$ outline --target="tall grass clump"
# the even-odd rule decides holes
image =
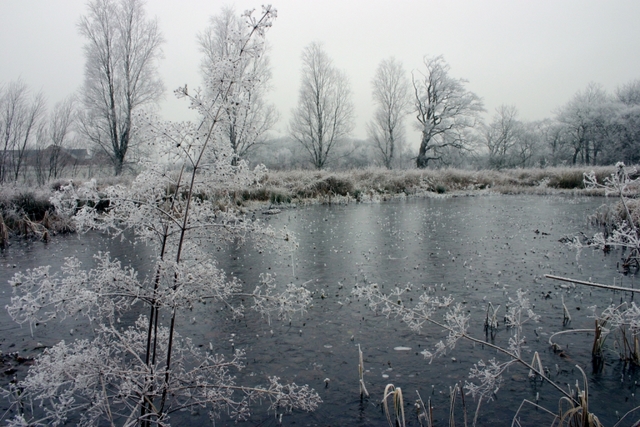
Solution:
[[[9,246],[11,236],[18,236],[46,240],[53,234],[69,232],[73,231],[73,226],[67,217],[58,214],[50,200],[51,193],[44,190],[33,190],[17,187],[5,187],[0,190],[0,246],[5,247]]]
[[[256,78],[242,66],[248,58],[263,55],[265,33],[275,16],[275,10],[267,6],[260,17],[246,12],[247,30],[230,35],[230,49],[215,61],[206,92],[188,93],[186,87],[175,92],[201,114],[199,124],[163,122],[145,115],[136,118],[144,124],[144,140],[178,170],[152,160],[143,164],[144,169],[129,186],[119,184],[100,189],[94,180],[79,186],[69,183],[52,197],[56,210],[73,217],[79,231],[94,229],[117,236],[127,233],[139,244],[149,244],[155,252],[147,277],[106,253],[95,254],[95,267],[87,270],[76,257],[68,258],[58,274],[45,266],[17,273],[10,282],[15,292],[7,311],[16,322],[28,325],[37,336],[40,325],[70,317],[87,320],[93,333],[88,337],[60,341],[37,358],[25,378],[1,392],[13,401],[11,426],[38,426],[66,424],[168,426],[177,413],[207,411],[212,421],[222,413],[238,420],[249,418],[254,402],[266,403],[278,416],[296,409],[315,410],[321,399],[309,386],[283,382],[276,376],[258,378],[255,384],[238,384],[234,373],[244,367],[245,351],[235,349],[231,355],[217,354],[213,343],[202,347],[179,333],[186,313],[198,305],[219,305],[228,310],[230,319],[243,315],[244,308],[238,301],[251,301],[251,307],[266,317],[286,319],[304,310],[311,300],[310,292],[297,284],[278,285],[273,277],[265,274],[253,289],[245,289],[237,279],[227,276],[206,248],[227,243],[240,244],[249,239],[259,246],[269,245],[289,254],[296,242],[287,230],[275,230],[242,214],[232,203],[222,209],[213,201],[222,189],[232,194],[245,188],[257,187],[265,172],[264,168],[249,169],[246,162],[235,159],[230,145],[224,142],[225,110],[246,101],[243,90],[255,83]],[[97,206],[101,200],[110,200],[107,210],[101,213]],[[87,200],[79,209],[77,200]]]

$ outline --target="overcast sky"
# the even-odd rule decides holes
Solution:
[[[302,48],[314,41],[320,41],[336,66],[346,72],[350,79],[357,118],[353,137],[365,138],[367,122],[373,113],[370,82],[379,62],[393,55],[401,61],[407,70],[422,70],[423,55],[442,55],[450,63],[452,76],[469,80],[468,88],[483,98],[489,117],[500,104],[516,105],[522,119],[535,120],[553,116],[554,111],[590,82],[600,83],[609,91],[640,76],[640,0],[537,0],[526,1],[336,0],[282,0],[274,3],[279,15],[268,35],[273,76],[271,98],[281,115],[275,134],[285,134],[291,110],[297,104]],[[76,29],[79,19],[86,11],[86,0],[0,0],[0,84],[21,78],[34,90],[42,90],[52,104],[81,88],[83,77],[83,40]],[[240,12],[254,7],[259,11],[262,3],[253,1],[171,0],[147,0],[147,14],[157,17],[166,41],[160,72],[168,91],[160,110],[166,119],[182,120],[190,116],[185,103],[174,99],[172,90],[187,83],[191,88],[200,85],[199,67],[200,59],[195,35],[207,26],[209,17],[217,13],[223,5],[233,5]],[[409,117],[407,123],[410,128],[416,119]]]

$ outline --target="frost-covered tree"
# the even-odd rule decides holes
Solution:
[[[155,105],[165,91],[157,72],[157,64],[162,54],[161,46],[164,41],[156,20],[146,18],[143,0],[93,0],[88,4],[89,13],[80,20],[79,27],[80,33],[86,38],[85,53],[85,79],[80,98],[84,107],[84,114],[80,116],[81,130],[85,138],[101,152],[106,154],[112,162],[115,175],[121,175],[128,153],[139,141],[135,132],[134,113],[143,107]]]
[[[10,83],[5,87],[0,87],[0,183],[8,181],[17,181],[24,169],[27,147],[34,147],[38,129],[46,113],[46,105],[44,95],[40,93],[33,95],[26,84],[21,79]]]
[[[565,129],[565,141],[571,149],[572,155],[572,164],[580,163],[588,165],[596,165],[600,156],[611,151],[615,144],[615,124],[618,113],[618,107],[611,96],[599,84],[591,83],[584,90],[576,93],[572,99],[557,112],[556,119]]]
[[[453,78],[449,74],[449,66],[442,56],[424,58],[425,72],[415,72],[412,78],[416,116],[418,121],[418,128],[421,132],[421,142],[416,162],[418,168],[426,168],[431,161],[442,162],[446,163],[446,152],[451,149],[460,150],[468,150],[473,139],[467,131],[475,126],[479,115],[484,109],[481,99],[474,93],[465,88],[466,80]]]
[[[76,115],[76,99],[73,95],[57,103],[50,112],[47,121],[39,130],[37,137],[37,143],[33,163],[33,167],[38,183],[42,185],[49,180],[61,178],[65,172],[72,164],[72,160],[67,151],[72,147],[74,136],[74,130]]]
[[[318,169],[323,169],[334,147],[344,142],[353,128],[354,111],[348,79],[345,73],[335,68],[330,58],[320,44],[314,42],[307,46],[302,52],[302,79],[299,94],[298,106],[293,110],[293,115],[290,122],[290,133],[293,139],[302,145],[309,154],[313,166]]]
[[[534,166],[540,159],[543,147],[544,132],[547,130],[541,122],[524,122],[518,119],[518,112],[515,106],[502,105],[498,107],[491,123],[483,128],[483,140],[489,152],[489,168],[499,169]]]
[[[245,17],[251,30],[237,35],[234,49],[219,57],[204,94],[189,94],[186,87],[176,90],[178,96],[190,100],[190,106],[201,114],[200,123],[163,123],[151,117],[139,117],[146,124],[145,140],[170,161],[166,165],[149,161],[130,187],[120,185],[99,190],[93,181],[79,188],[69,184],[52,198],[58,212],[73,215],[78,230],[96,229],[115,234],[132,233],[139,244],[151,244],[156,254],[151,273],[145,277],[104,253],[96,255],[96,267],[85,271],[76,258],[68,258],[60,274],[43,267],[16,274],[11,282],[16,292],[8,309],[15,321],[29,324],[37,335],[37,326],[50,320],[84,316],[92,323],[93,337],[60,342],[40,355],[26,378],[14,387],[17,409],[34,408],[33,412],[22,411],[11,420],[10,425],[59,425],[72,420],[80,425],[169,425],[175,411],[206,409],[214,419],[221,411],[239,420],[248,417],[252,401],[269,402],[274,411],[314,410],[321,398],[306,385],[282,384],[277,377],[264,378],[255,385],[237,384],[234,371],[243,368],[243,352],[238,350],[229,357],[214,353],[212,345],[202,348],[178,333],[184,312],[203,302],[222,305],[235,316],[241,316],[244,308],[233,301],[252,300],[254,309],[270,317],[287,318],[305,309],[310,300],[310,292],[298,285],[277,286],[273,277],[265,275],[253,290],[244,290],[240,282],[224,273],[206,248],[228,242],[241,243],[250,238],[258,245],[273,244],[279,250],[289,250],[296,243],[286,229],[279,232],[239,212],[232,203],[221,209],[220,198],[237,188],[258,184],[265,171],[263,166],[250,171],[245,161],[231,162],[235,155],[225,136],[230,98],[225,96],[237,85],[250,86],[256,81],[240,67],[245,57],[263,54],[263,38],[276,13],[268,6],[258,18],[248,11]],[[96,206],[107,207],[105,212],[97,211]]]
[[[256,80],[252,86],[235,86],[226,97],[235,100],[225,112],[227,116],[227,127],[225,135],[238,158],[244,158],[256,145],[265,143],[267,133],[279,118],[274,105],[267,102],[265,96],[268,90],[271,77],[271,72],[268,55],[264,54],[258,57],[246,57],[243,63],[238,65],[245,74]],[[232,50],[237,48],[233,42],[239,33],[248,32],[247,28],[241,16],[231,7],[222,8],[221,13],[211,17],[209,26],[198,36],[199,47],[204,56],[201,67],[203,77],[206,81],[214,74],[217,66],[216,62],[220,56],[230,54]]]
[[[512,155],[512,150],[516,145],[522,129],[522,123],[517,119],[518,112],[515,106],[502,105],[497,108],[492,122],[484,129],[484,140],[489,152],[489,165],[491,168],[500,169],[511,166],[510,158]]]
[[[617,134],[618,146],[615,152],[616,160],[622,158],[627,164],[638,164],[640,161],[640,80],[635,80],[618,88],[615,95],[616,99],[621,105],[617,123]]]
[[[380,161],[386,168],[391,169],[398,154],[404,147],[405,141],[405,131],[403,122],[411,103],[409,82],[402,64],[393,58],[389,58],[380,62],[372,81],[373,98],[377,108],[371,121],[368,126],[368,136],[373,143]]]

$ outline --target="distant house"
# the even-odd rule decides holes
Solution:
[[[50,159],[57,155],[59,162],[67,164],[87,164],[91,159],[87,150],[85,149],[69,149],[52,145],[43,150],[41,154],[40,154],[43,159]],[[31,151],[37,152],[37,150],[33,150]]]
[[[69,149],[51,145],[44,149],[25,149],[24,151],[16,150],[8,150],[0,151],[0,156],[5,165],[14,164],[19,158],[22,165],[28,167],[36,166],[53,161],[59,164],[69,164],[84,165],[89,163],[91,159],[87,149]]]

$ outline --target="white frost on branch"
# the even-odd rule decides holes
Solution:
[[[621,248],[628,251],[623,261],[623,265],[626,269],[634,265],[636,269],[640,268],[640,233],[637,226],[639,211],[637,201],[630,199],[637,194],[640,187],[640,178],[630,178],[637,174],[636,168],[627,168],[621,161],[616,164],[617,171],[604,179],[602,183],[598,182],[595,172],[584,173],[584,186],[589,189],[604,189],[606,195],[619,198],[617,208],[612,210],[610,216],[605,224],[605,232],[597,233],[585,243],[576,238],[569,244],[578,251],[585,247],[590,247],[605,250],[612,248]]]
[[[534,313],[529,300],[526,296],[526,291],[518,290],[515,297],[510,299],[505,317],[507,326],[511,332],[507,349],[471,336],[468,332],[471,317],[462,304],[454,302],[451,296],[435,296],[424,293],[420,295],[418,304],[406,305],[404,295],[411,290],[411,284],[402,288],[396,287],[387,294],[383,293],[377,284],[357,285],[352,291],[353,297],[364,301],[374,312],[379,312],[389,318],[398,318],[414,332],[419,333],[426,324],[433,324],[447,333],[446,339],[438,341],[432,350],[422,350],[423,356],[431,362],[434,358],[445,355],[448,351],[453,350],[460,339],[465,339],[497,350],[509,358],[503,362],[493,359],[486,362],[481,360],[470,370],[469,379],[480,382],[467,381],[465,385],[466,392],[481,401],[490,400],[499,389],[502,382],[502,374],[507,367],[514,363],[520,363],[531,369],[532,367],[522,359],[522,351],[526,343],[522,327],[529,322],[536,322],[539,316]],[[444,311],[441,316],[436,317],[439,311]]]

